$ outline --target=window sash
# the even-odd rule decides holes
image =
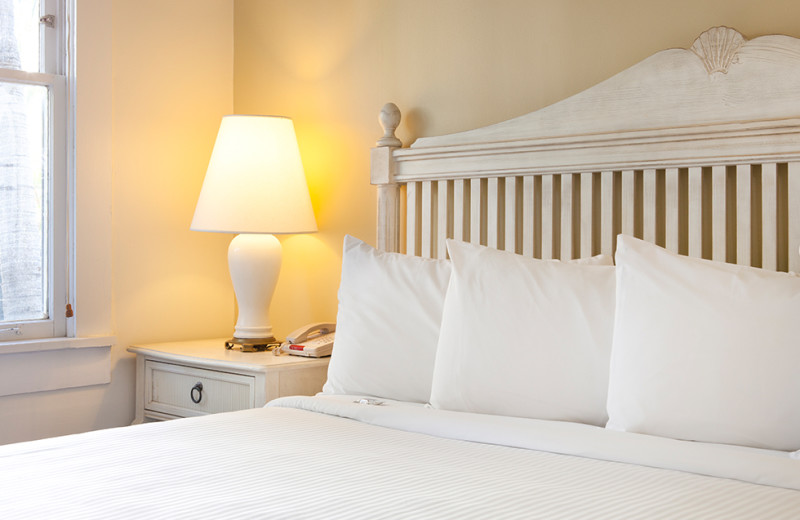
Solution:
[[[51,28],[39,25],[43,40],[42,68],[49,72],[29,72],[0,68],[0,82],[46,86],[48,90],[49,100],[49,126],[47,130],[48,153],[47,162],[48,190],[46,232],[48,241],[45,262],[47,266],[47,318],[39,320],[0,322],[0,346],[3,342],[66,336],[68,331],[65,310],[69,295],[69,237],[68,200],[71,191],[69,165],[75,159],[68,149],[72,144],[68,84],[66,72],[70,63],[68,59],[66,33],[67,6],[63,0],[44,0],[42,4],[42,14],[55,14],[56,27]]]
[[[67,21],[67,10],[63,0],[41,0],[41,16],[50,14],[55,16],[55,27],[50,28],[40,23],[40,36],[42,43],[41,66],[40,70],[46,73],[50,73],[65,76],[67,71],[67,53],[68,47],[66,43],[70,27]]]

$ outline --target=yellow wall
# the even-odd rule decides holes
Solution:
[[[800,37],[800,2],[790,0],[468,0],[235,0],[234,102],[237,113],[285,114],[294,118],[320,231],[314,238],[293,239],[284,251],[284,268],[273,305],[273,322],[278,333],[303,322],[335,316],[342,236],[347,232],[374,243],[375,192],[369,185],[369,149],[381,134],[376,117],[384,102],[394,101],[405,114],[398,136],[407,144],[417,137],[465,130],[497,122],[541,108],[589,87],[660,50],[673,47],[688,48],[703,30],[716,25],[733,26],[749,38],[776,32]]]
[[[231,0],[115,0],[113,6],[113,297],[116,336],[120,352],[131,344],[227,336],[234,320],[233,293],[228,277],[226,250],[231,235],[192,232],[188,229],[222,115],[232,113],[233,10]],[[116,372],[131,392],[135,365],[130,354],[121,352],[122,360]],[[132,421],[133,405],[132,393],[128,393],[124,408],[116,414]]]
[[[231,235],[192,232],[188,229],[222,115],[232,113],[232,6],[230,0],[114,0],[113,49],[113,224],[114,306],[118,339],[122,345],[147,341],[165,341],[225,335],[233,322],[232,291],[228,280],[226,249]]]

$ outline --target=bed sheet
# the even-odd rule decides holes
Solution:
[[[553,518],[606,518],[633,517],[662,518],[796,518],[800,507],[800,491],[626,463],[450,438],[455,430],[461,438],[497,425],[470,425],[472,417],[456,416],[455,422],[435,418],[443,414],[419,406],[356,404],[353,397],[280,399],[267,408],[147,424],[0,447],[0,518]],[[403,415],[414,416],[411,422],[427,424],[433,435],[414,432]],[[400,430],[368,422],[404,422]],[[764,452],[763,459],[798,461]],[[365,423],[342,416],[348,414],[368,416]]]

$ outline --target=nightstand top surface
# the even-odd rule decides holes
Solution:
[[[226,349],[224,345],[227,338],[219,338],[176,342],[135,345],[130,346],[127,350],[133,353],[163,360],[181,362],[192,360],[198,364],[211,364],[218,366],[220,362],[242,368],[253,370],[263,370],[271,366],[294,364],[327,364],[330,358],[310,358],[283,354],[278,357],[271,352],[245,352],[235,349]]]

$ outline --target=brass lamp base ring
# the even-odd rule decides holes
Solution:
[[[267,351],[279,348],[281,344],[280,344],[274,336],[266,338],[239,338],[235,337],[225,342],[225,349],[230,350],[239,347],[242,352],[248,352]]]

